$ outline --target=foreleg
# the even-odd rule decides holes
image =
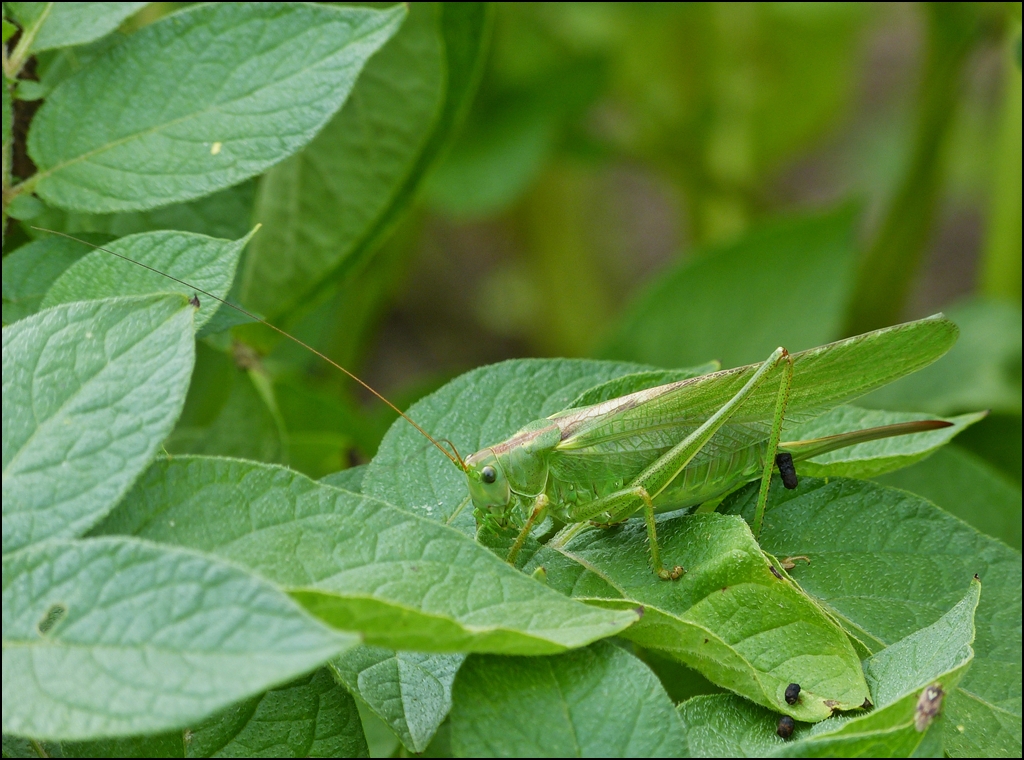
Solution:
[[[523,546],[530,532],[537,521],[544,513],[549,503],[549,499],[543,492],[535,500],[528,517],[523,527],[512,546],[507,556],[506,561],[514,566],[515,560]]]

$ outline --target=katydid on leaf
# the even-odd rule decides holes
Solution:
[[[843,433],[813,440],[780,441],[783,421],[803,422],[925,366],[942,356],[955,342],[959,329],[939,314],[930,318],[872,332],[794,354],[779,347],[763,362],[657,386],[581,408],[568,409],[527,425],[508,439],[473,454],[465,459],[465,469],[478,524],[520,528],[508,558],[513,562],[533,526],[549,514],[574,532],[587,523],[609,526],[642,512],[646,522],[653,570],[663,579],[677,579],[684,569],[664,567],[656,535],[655,513],[699,505],[760,477],[761,482],[752,530],[759,535],[777,454],[789,455],[783,461],[805,460],[839,448],[881,438],[928,431],[951,425],[943,420],[923,420]]]
[[[479,531],[513,529],[517,534],[505,559],[513,564],[530,534],[548,516],[563,527],[551,542],[563,544],[588,525],[613,526],[641,512],[646,523],[652,569],[663,580],[679,579],[685,569],[662,560],[654,514],[703,504],[754,480],[761,480],[752,529],[758,535],[764,518],[772,473],[778,467],[787,488],[796,486],[794,463],[865,441],[935,430],[952,424],[943,420],[921,420],[847,432],[810,440],[782,441],[783,423],[802,423],[932,363],[952,347],[959,329],[942,315],[883,329],[793,354],[780,346],[760,363],[671,382],[562,411],[529,424],[510,437],[462,458],[450,442],[436,439],[365,382],[312,347],[239,306],[122,254],[100,248],[113,256],[162,275],[192,292],[216,300],[309,350],[363,386],[401,416],[465,473],[469,492],[459,509],[472,503]]]

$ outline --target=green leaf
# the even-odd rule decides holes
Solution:
[[[821,721],[837,709],[849,710],[860,707],[869,694],[856,653],[842,630],[794,584],[774,572],[746,525],[737,517],[711,513],[658,520],[658,538],[667,566],[682,565],[687,571],[678,581],[667,584],[650,571],[645,525],[636,519],[615,530],[589,529],[560,549],[543,548],[532,558],[525,571],[544,566],[549,586],[566,594],[615,607],[643,605],[644,617],[621,635],[648,649],[658,650],[697,670],[714,683],[735,691],[760,704],[802,720]],[[796,705],[788,705],[783,698],[787,685],[800,682],[806,696]],[[745,614],[744,610],[758,610],[756,615]]]
[[[284,468],[228,459],[182,457],[156,463],[99,530],[105,533],[127,533],[211,552],[245,566],[286,587],[306,607],[335,627],[363,632],[367,644],[431,652],[478,651],[517,654],[555,653],[618,633],[638,618],[635,611],[600,611],[566,598],[527,578],[465,535],[377,500],[325,486]]]
[[[777,557],[805,555],[811,563],[798,562],[790,572],[804,590],[833,613],[874,652],[936,621],[962,598],[969,578],[977,572],[986,590],[976,613],[975,659],[968,674],[946,702],[946,751],[955,756],[1019,756],[1021,744],[1021,554],[983,535],[919,497],[864,481],[836,480],[828,482],[806,478],[794,492],[773,485],[760,545]],[[752,518],[757,489],[748,487],[725,501],[723,509]]]
[[[383,11],[360,8],[334,8],[309,4],[259,3],[254,4],[214,3],[194,6],[143,28],[56,88],[36,114],[28,138],[29,153],[38,168],[34,189],[44,200],[61,208],[98,213],[140,210],[196,198],[230,186],[259,173],[305,146],[344,102],[366,60],[395,32],[405,14],[404,5]]]
[[[1024,466],[1024,454],[1021,447],[1024,442],[1024,432],[1021,415],[1005,414],[990,414],[987,418],[971,428],[957,441],[958,445],[981,457],[988,463],[997,468],[1002,475],[1008,478],[1020,488]]]
[[[979,599],[980,583],[974,582],[965,598],[935,623],[901,640],[865,661],[864,666],[876,703],[872,712],[854,717],[844,716],[827,720],[808,728],[800,727],[787,742],[776,735],[778,716],[733,695],[715,695],[693,698],[678,707],[684,725],[690,757],[752,756],[825,757],[851,757],[918,756],[924,742],[937,735],[941,754],[942,717],[934,718],[919,731],[915,725],[916,709],[922,690],[939,683],[944,693],[949,694],[966,672],[974,655],[970,645],[975,635],[974,614]]]
[[[33,53],[54,48],[84,44],[97,39],[115,30],[123,21],[148,4],[144,2],[34,2],[30,3],[6,3],[15,18],[25,27],[33,23],[41,23],[29,49]]]
[[[8,21],[5,15],[2,21],[2,40],[4,44],[18,31],[18,27]]]
[[[957,516],[983,533],[998,539],[1020,551],[1021,545],[1021,488],[978,456],[956,445],[942,448],[926,460],[906,469],[877,478],[881,484],[906,490],[924,497],[943,509]]]
[[[20,80],[17,84],[15,94],[16,100],[33,101],[40,100],[47,96],[51,89],[41,82],[30,80]]]
[[[356,646],[330,664],[336,677],[400,738],[402,745],[411,752],[421,753],[426,750],[439,726],[452,708],[452,682],[465,657],[461,655],[427,655],[421,652],[397,651],[376,646]],[[367,466],[361,465],[327,475],[318,481],[358,494]]]
[[[360,465],[326,475],[320,479],[321,483],[346,490],[356,494],[361,493],[361,486],[366,471],[367,465]]]
[[[47,308],[58,304],[117,296],[175,292],[200,299],[200,306],[195,316],[196,329],[201,328],[221,307],[220,302],[196,291],[201,289],[223,300],[231,288],[240,254],[254,232],[237,241],[221,240],[191,233],[169,231],[142,233],[117,240],[105,245],[107,250],[133,260],[125,261],[104,250],[94,250],[71,266],[59,276],[43,299],[41,307]],[[195,288],[173,281],[171,277],[188,283]]]
[[[3,328],[3,553],[49,538],[80,535],[109,511],[143,471],[181,412],[194,360],[193,309],[180,295],[84,302],[59,306]]]
[[[9,217],[19,220],[35,220],[45,209],[45,205],[35,197],[26,193],[21,193],[11,198],[6,210]]]
[[[693,255],[654,282],[627,311],[601,353],[608,358],[638,361],[664,367],[686,366],[716,358],[726,367],[762,360],[779,345],[794,351],[819,345],[840,337],[846,296],[851,285],[857,215],[848,207],[835,212],[773,223],[752,232],[735,243]]]
[[[681,757],[685,747],[682,726],[670,699],[655,676],[640,660],[609,642],[599,642],[591,647],[557,656],[538,658],[471,656],[460,671],[454,686],[452,717],[452,747],[455,757]]]
[[[430,743],[442,721],[447,717],[452,704],[452,684],[465,656],[460,654],[430,654],[414,652],[398,652],[378,647],[362,646],[351,649],[329,664],[334,675],[378,717],[391,728],[410,752],[422,753]]]
[[[286,685],[240,703],[189,731],[186,736],[187,757],[368,757],[368,750],[355,703],[347,691],[336,682],[327,668],[320,668],[313,673]]]
[[[48,236],[19,247],[9,255],[3,258],[2,283],[3,295],[3,324],[9,324],[37,312],[45,294],[56,280],[68,267],[91,251],[91,247],[80,242],[57,236]],[[97,244],[105,243],[107,239],[87,234]]]
[[[458,112],[473,90],[462,78],[475,72],[481,52],[485,13],[483,4],[416,3],[409,6],[409,17],[395,36],[367,65],[345,106],[302,153],[268,173],[260,185],[255,216],[267,225],[267,234],[257,239],[247,260],[242,289],[245,302],[273,317],[297,307],[332,274],[361,260],[410,201],[422,177],[451,132]],[[457,40],[448,40],[453,15],[470,15]]]
[[[249,181],[194,200],[144,211],[109,214],[89,214],[63,211],[52,207],[36,220],[37,226],[81,235],[82,231],[102,232],[117,237],[124,237],[132,234],[170,229],[201,234],[216,238],[235,240],[245,236],[250,230],[256,186],[256,181]]]
[[[363,729],[369,749],[370,758],[388,758],[393,757],[400,752],[401,743],[393,731],[361,702],[357,701]],[[443,755],[429,755],[433,756],[445,756]]]
[[[558,113],[530,106],[534,104],[513,101],[502,104],[501,111],[470,121],[452,149],[426,180],[424,189],[427,201],[433,210],[459,220],[474,219],[493,215],[510,206],[524,194],[537,179],[554,148],[558,131]]]
[[[909,466],[925,458],[943,446],[966,428],[984,417],[984,412],[945,419],[953,425],[941,429],[865,442],[823,454],[797,465],[798,474],[817,477],[843,477],[868,478]],[[845,405],[836,408],[809,422],[784,426],[783,440],[809,440],[841,433],[919,420],[936,419],[934,415],[869,410],[850,405]]]
[[[42,756],[57,757],[101,758],[184,758],[184,732],[175,731],[152,735],[145,735],[87,741],[43,742],[39,743],[45,755],[35,751],[25,757],[37,758]]]
[[[107,538],[83,541],[53,541],[3,557],[3,732],[48,739],[88,739],[182,728],[231,703],[310,669],[353,644],[356,638],[329,631],[273,586],[234,567],[203,555],[128,538]]]
[[[153,735],[79,742],[42,743],[42,747],[51,757],[126,758],[282,757],[368,757],[367,747],[355,702],[344,688],[336,683],[327,668],[320,668],[311,674],[257,696],[239,702],[200,724],[184,730]],[[33,750],[27,757],[39,757]]]
[[[1021,366],[1022,334],[1020,305],[1005,301],[976,298],[961,303],[949,309],[947,316],[961,328],[961,337],[949,354],[933,366],[873,393],[862,401],[865,405],[880,408],[914,410],[941,414],[980,409],[1021,415]]]
[[[618,377],[652,369],[643,365],[583,360],[514,360],[476,369],[464,374],[410,407],[407,414],[434,435],[452,440],[464,456],[506,438],[527,423],[565,408],[584,391]],[[453,519],[454,514],[467,495],[465,476],[406,422],[399,420],[389,429],[367,469],[362,492],[433,519],[447,522],[468,535],[475,535],[475,526],[471,509],[464,509]]]
[[[170,455],[193,454],[227,456],[279,463],[286,459],[287,452],[282,430],[267,399],[258,388],[259,369],[246,370],[239,367],[231,355],[217,351],[200,342],[197,347],[197,362],[185,407],[178,424],[165,444]]]

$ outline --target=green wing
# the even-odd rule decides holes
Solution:
[[[747,382],[760,364],[753,364],[648,389],[584,408],[566,410],[550,417],[562,430],[562,441],[555,449],[569,458],[588,461],[587,469],[602,462],[619,470],[630,471],[636,463],[650,463],[652,457],[681,441],[727,401]],[[956,340],[959,328],[940,314],[921,320],[879,330],[794,354],[794,373],[786,417],[790,423],[801,423],[930,364],[944,354]],[[767,440],[781,376],[781,368],[758,388],[691,464],[695,465],[734,453]]]

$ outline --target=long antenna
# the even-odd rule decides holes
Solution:
[[[104,247],[90,243],[63,232],[32,226],[32,229],[61,236],[102,251],[162,276],[214,300],[235,310],[256,322],[265,326],[314,354],[355,381],[389,407],[411,425],[460,469],[465,471],[466,465],[455,449],[454,445],[448,442],[455,453],[450,452],[420,426],[380,393],[354,374],[316,349],[282,329],[261,318],[242,307],[197,287],[192,284]]]

